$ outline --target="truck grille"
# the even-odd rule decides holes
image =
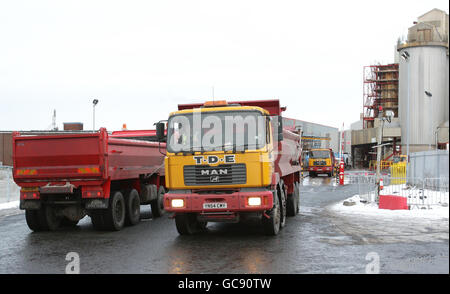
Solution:
[[[184,183],[186,186],[207,185],[218,185],[241,184],[246,184],[246,168],[245,164],[228,164],[226,165],[210,166],[208,165],[184,166]]]
[[[314,165],[326,165],[326,161],[314,161]]]

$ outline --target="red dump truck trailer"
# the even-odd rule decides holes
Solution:
[[[140,221],[140,204],[151,204],[153,217],[164,215],[163,196],[165,192],[164,159],[165,143],[154,142],[155,131],[120,131],[110,134],[103,128],[96,132],[84,132],[26,136],[16,132],[13,136],[13,177],[17,185],[21,187],[20,196],[20,209],[25,210],[26,221],[30,229],[34,231],[56,230],[61,226],[75,226],[79,220],[89,215],[95,228],[102,230],[119,230],[125,225],[134,225]]]
[[[295,216],[299,210],[299,199],[301,175],[301,135],[295,130],[286,129],[282,125],[281,113],[286,108],[280,107],[279,100],[259,100],[255,101],[210,101],[203,104],[179,104],[178,111],[171,113],[168,120],[167,141],[167,155],[165,159],[166,183],[169,190],[164,196],[166,210],[174,214],[177,230],[182,235],[191,234],[206,227],[208,222],[237,222],[241,219],[250,215],[259,216],[266,234],[275,236],[285,224],[286,216]],[[243,136],[242,143],[225,139],[231,131],[230,138]],[[251,121],[260,124],[258,128],[251,128]],[[157,131],[161,134],[163,125],[157,124]],[[227,126],[228,121],[236,124]],[[195,126],[196,119],[200,127]],[[189,127],[192,121],[194,127]],[[197,143],[193,143],[196,137]]]

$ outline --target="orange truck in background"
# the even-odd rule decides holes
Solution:
[[[310,177],[315,177],[319,174],[326,174],[331,177],[334,176],[335,169],[335,165],[336,161],[333,152],[331,148],[322,148],[318,149],[311,149],[309,152],[309,158],[308,171]]]

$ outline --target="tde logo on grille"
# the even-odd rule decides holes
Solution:
[[[208,155],[210,156],[193,156],[193,160],[194,159],[196,164],[203,164],[208,163],[206,164],[224,163],[235,163],[235,155],[225,155],[222,157],[217,156],[213,155]]]

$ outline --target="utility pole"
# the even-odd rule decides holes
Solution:
[[[93,131],[95,131],[95,106],[97,105],[99,101],[98,99],[94,99],[92,103],[93,103]]]
[[[382,137],[384,124],[383,113],[383,109],[380,105],[379,110],[378,117],[380,121],[380,124],[377,130],[377,145],[378,143],[377,150],[377,158],[376,177],[376,182],[379,188],[380,177],[380,173],[381,167],[380,168],[381,162],[381,153],[382,147],[381,149],[382,141]]]
[[[52,130],[55,131],[57,130],[56,121],[56,110],[55,108],[53,113],[52,120]]]
[[[409,131],[410,127],[410,75],[410,60],[409,62],[410,55],[407,50],[402,52],[401,57],[406,62],[407,66],[407,112],[406,110],[407,118],[406,132],[407,154],[407,162],[406,177],[408,176],[409,156],[410,133]]]
[[[429,141],[429,150],[432,150],[431,145],[432,145],[434,129],[433,126],[433,121],[432,116],[433,112],[433,108],[432,93],[428,91],[425,91],[425,94],[428,98],[429,96],[429,102],[430,120],[430,128],[431,126],[430,134],[431,138]],[[437,145],[436,143],[435,149],[437,149]]]

